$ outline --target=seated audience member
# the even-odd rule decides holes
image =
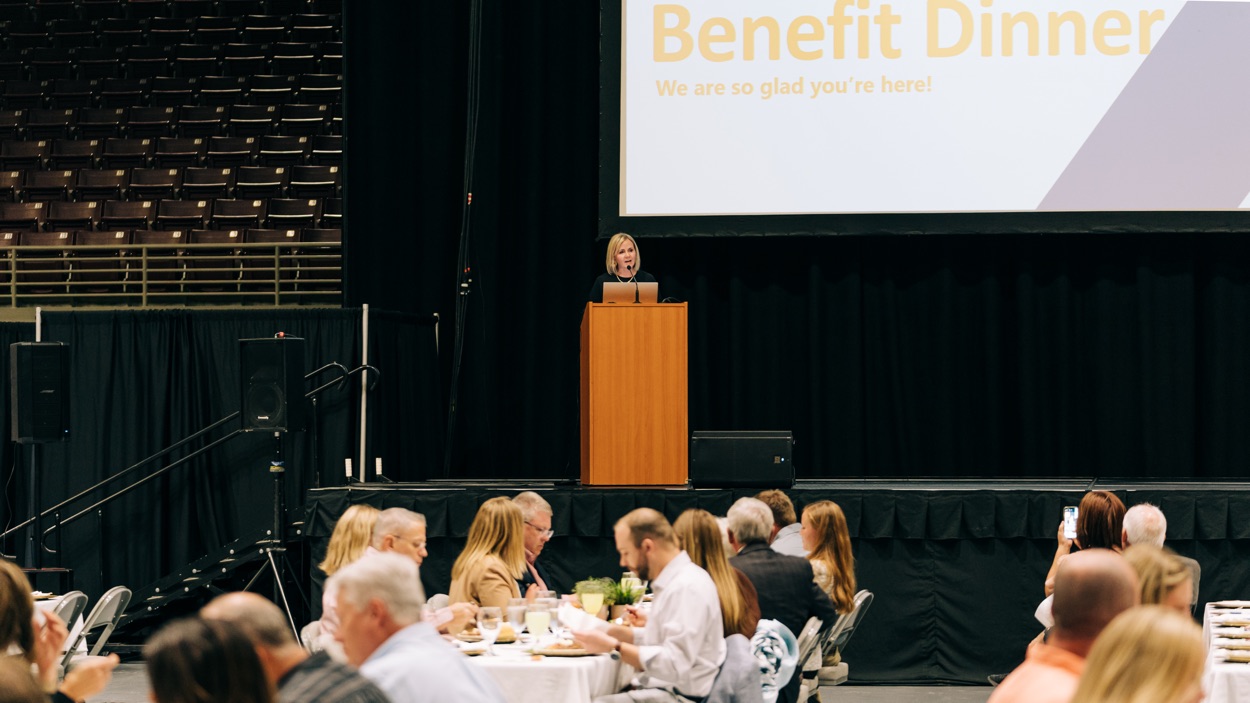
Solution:
[[[340,625],[337,635],[351,664],[358,667],[362,675],[371,680],[395,703],[432,703],[446,701],[503,702],[504,698],[491,676],[445,641],[430,624],[420,621],[425,600],[422,589],[412,585],[418,581],[416,564],[391,553],[367,556],[341,570],[329,579],[338,594]]]
[[[848,526],[843,511],[835,502],[823,500],[804,507],[801,521],[801,537],[813,570],[815,582],[829,597],[836,611],[842,615],[850,613],[854,608],[856,581]],[[825,666],[834,666],[841,662],[840,653],[832,643],[828,643],[821,663]]]
[[[29,665],[24,658],[0,655],[0,703],[48,703],[48,698],[31,674]]]
[[[276,699],[273,685],[266,678],[252,644],[240,630],[230,623],[206,620],[192,617],[174,621],[157,632],[143,647],[153,703],[272,703]]]
[[[30,677],[33,671],[38,678],[32,679],[41,690],[50,694],[55,703],[81,701],[102,691],[108,683],[119,660],[116,655],[80,660],[73,665],[58,686],[59,665],[69,633],[65,624],[53,613],[36,610],[29,581],[18,565],[0,557],[0,653],[6,653],[23,665]]]
[[[511,499],[521,510],[524,523],[524,551],[527,568],[518,582],[519,592],[526,597],[535,597],[537,591],[560,590],[538,560],[545,545],[553,537],[552,528],[553,512],[551,505],[537,493],[530,491],[524,491]]]
[[[810,617],[818,617],[826,628],[832,626],[838,616],[830,599],[815,582],[811,562],[804,558],[782,554],[770,548],[767,543],[773,520],[771,509],[763,502],[753,498],[741,498],[728,511],[730,541],[739,552],[729,563],[744,572],[751,580],[757,591],[762,618],[778,620],[798,637]],[[794,676],[777,698],[782,703],[797,700],[801,676]]]
[[[1148,503],[1142,503],[1129,508],[1124,517],[1121,542],[1125,548],[1140,544],[1148,544],[1163,548],[1167,530],[1167,521],[1162,511],[1157,507]],[[1197,560],[1177,554],[1175,557],[1185,564],[1192,574],[1192,597],[1190,606],[1191,610],[1197,604],[1201,573],[1201,568]]]
[[[327,577],[363,556],[370,547],[380,511],[370,505],[356,504],[347,508],[337,521],[328,544],[325,558],[319,566]],[[333,636],[337,626],[333,599],[328,590],[323,588],[322,595],[322,617],[320,621],[320,630],[312,647],[316,651],[331,650],[335,659],[342,661],[343,657]]]
[[[1062,561],[1055,576],[1053,610],[1054,625],[1046,642],[1036,641],[1029,647],[1025,661],[1003,680],[990,697],[989,703],[1066,703],[1071,699],[1085,665],[1085,658],[1098,635],[1115,616],[1138,604],[1139,592],[1136,575],[1123,557],[1109,550],[1089,549],[1070,555]]]
[[[621,566],[631,570],[641,579],[650,581],[655,598],[647,616],[631,612],[634,627],[603,624],[603,629],[573,632],[575,639],[593,653],[618,652],[622,660],[639,672],[626,692],[596,699],[596,703],[627,703],[634,701],[686,702],[700,700],[707,696],[726,656],[726,647],[716,584],[707,572],[695,565],[679,545],[672,526],[662,514],[650,508],[638,508],[622,517],[613,529]]]
[[[1164,549],[1146,544],[1139,544],[1128,547],[1124,553],[1124,557],[1137,573],[1140,585],[1141,603],[1145,605],[1162,605],[1186,614],[1190,613],[1193,586],[1192,573],[1186,565],[1175,555]]]
[[[724,637],[738,632],[749,639],[754,636],[760,613],[758,597],[753,585],[743,572],[730,566],[722,547],[721,534],[715,517],[706,511],[697,509],[688,509],[681,514],[673,526],[680,545],[688,555],[693,563],[708,572],[716,586],[721,610]]]
[[[797,519],[794,505],[788,496],[781,490],[771,489],[758,494],[754,497],[768,505],[773,515],[773,525],[768,542],[771,548],[781,553],[793,556],[805,557],[809,554],[807,547],[803,544],[800,533],[800,525]]]
[[[518,583],[527,569],[525,560],[522,509],[509,499],[498,497],[487,501],[480,507],[470,528],[465,548],[453,564],[449,597],[452,603],[468,602],[477,605],[506,609],[509,599],[520,597]]]
[[[279,703],[389,703],[389,699],[372,683],[349,666],[333,661],[325,651],[310,655],[296,640],[282,611],[273,603],[258,594],[246,592],[234,592],[215,598],[202,609],[200,617],[232,623],[247,637],[256,651],[266,677],[277,689]]]
[[[1117,552],[1122,551],[1122,523],[1126,510],[1122,501],[1114,494],[1108,491],[1097,490],[1088,492],[1080,501],[1075,540],[1067,539],[1064,535],[1064,527],[1061,520],[1057,536],[1058,546],[1044,585],[1044,594],[1048,597],[1053,591],[1053,581],[1058,565],[1076,546],[1077,550],[1095,548],[1109,549]]]
[[[1204,696],[1201,680],[1206,659],[1201,630],[1189,617],[1159,606],[1143,606],[1123,612],[1109,624],[1092,647],[1072,703],[1198,703]]]

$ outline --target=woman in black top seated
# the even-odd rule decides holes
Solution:
[[[635,240],[627,233],[616,233],[610,240],[607,247],[605,263],[606,273],[599,276],[595,281],[588,298],[589,302],[603,303],[603,285],[608,282],[641,283],[656,282],[656,278],[640,269],[640,254]]]

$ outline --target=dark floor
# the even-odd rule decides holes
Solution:
[[[827,687],[821,690],[821,703],[907,703],[911,702],[936,703],[985,703],[993,689],[988,686],[976,687],[958,686],[845,686]],[[119,666],[109,687],[100,695],[92,699],[90,703],[150,703],[146,674],[142,662],[127,662]]]

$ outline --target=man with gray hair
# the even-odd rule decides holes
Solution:
[[[492,678],[441,638],[431,625],[420,620],[425,601],[417,576],[417,567],[411,560],[391,553],[366,556],[336,572],[327,583],[337,591],[340,625],[336,637],[342,644],[349,663],[355,665],[396,703],[432,703],[444,701],[482,701],[503,703],[504,697]]]
[[[759,601],[761,618],[778,620],[797,636],[811,617],[820,618],[826,628],[833,625],[838,616],[830,599],[815,582],[811,565],[805,558],[782,554],[770,548],[768,542],[772,535],[773,515],[770,506],[755,498],[741,498],[731,507],[727,514],[730,544],[739,553],[729,560],[731,565],[746,574],[756,589]],[[778,697],[779,703],[797,700],[801,677],[796,675]]]
[[[334,661],[323,651],[310,656],[296,640],[282,612],[275,604],[256,594],[247,592],[233,592],[214,598],[201,611],[202,618],[229,622],[237,626],[253,644],[266,676],[278,691],[278,703],[389,703],[389,699],[374,684],[350,667]]]
[[[559,590],[545,568],[539,565],[537,560],[545,545],[553,535],[552,527],[553,511],[551,505],[538,494],[532,491],[525,491],[511,499],[521,509],[524,522],[524,547],[527,569],[523,577],[518,580],[519,592],[524,596],[529,596],[531,591]]]
[[[1148,503],[1140,503],[1128,509],[1123,519],[1121,541],[1125,549],[1133,545],[1148,544],[1162,549],[1166,537],[1167,527],[1167,520],[1160,508]],[[1198,592],[1201,570],[1199,563],[1192,558],[1176,555],[1189,569],[1193,578],[1193,592],[1190,606],[1192,610],[1198,601]]]

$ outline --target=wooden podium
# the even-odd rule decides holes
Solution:
[[[688,423],[687,304],[586,304],[581,329],[580,419],[581,423],[581,485],[687,485],[689,440]]]

